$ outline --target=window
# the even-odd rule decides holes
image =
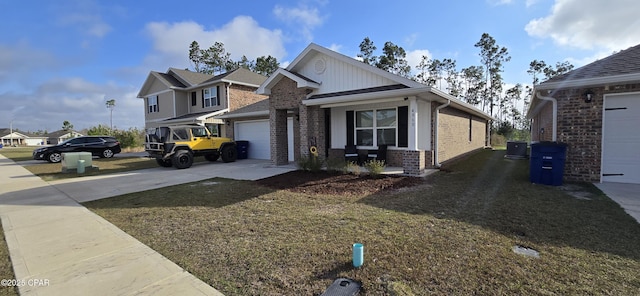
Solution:
[[[219,99],[217,95],[217,87],[213,87],[213,88],[204,89],[203,96],[203,107],[207,108],[205,107],[219,106]]]
[[[159,112],[158,103],[158,97],[156,96],[151,96],[147,98],[148,102],[148,113],[150,113]]]
[[[219,129],[219,125],[217,124],[206,123],[205,126],[209,131],[211,135],[216,137],[220,136]]]
[[[207,136],[207,132],[205,127],[199,127],[195,128],[192,128],[192,135],[195,137],[205,137]]]
[[[363,146],[374,146],[383,145],[396,146],[397,122],[397,114],[396,109],[382,109],[378,110],[355,111],[355,129],[356,145]]]

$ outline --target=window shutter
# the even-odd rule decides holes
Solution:
[[[216,105],[220,106],[220,86],[216,86]]]
[[[202,93],[202,106],[204,109],[205,105],[205,91],[203,88]]]
[[[354,126],[355,128],[354,119],[354,111],[347,111],[346,114],[346,120],[347,142],[346,140],[347,146],[351,146],[354,145]]]
[[[399,107],[398,108],[398,147],[408,147],[408,106],[401,106]]]
[[[197,96],[196,92],[191,92],[191,106],[196,106],[197,104]]]

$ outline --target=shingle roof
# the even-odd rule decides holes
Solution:
[[[256,112],[264,111],[268,111],[269,109],[269,98],[265,99],[257,102],[243,107],[227,113],[227,115],[231,115]]]
[[[249,84],[258,85],[262,84],[267,78],[267,77],[244,68],[239,68],[229,72],[215,76],[202,83],[212,82],[224,79],[227,80],[240,82]]]
[[[192,86],[200,84],[212,78],[212,75],[207,74],[203,73],[195,72],[187,70],[183,70],[175,68],[170,68],[167,74],[170,75],[170,71],[175,73],[181,78],[185,80],[184,83],[189,85],[186,86]]]
[[[183,88],[187,86],[181,82],[173,76],[169,74],[157,72],[153,72],[159,77],[164,80],[171,86],[175,87],[179,87]]]
[[[582,79],[608,77],[627,74],[640,73],[640,44],[596,61],[561,75],[556,76],[540,84]]]
[[[44,136],[51,138],[58,138],[64,135],[72,132],[77,135],[81,134],[74,130],[59,130],[47,134]]]

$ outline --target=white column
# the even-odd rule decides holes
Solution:
[[[409,119],[408,128],[408,150],[418,150],[418,106],[416,97],[409,97],[409,116],[408,121]]]

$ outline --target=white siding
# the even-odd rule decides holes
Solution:
[[[300,69],[299,73],[304,76],[311,79],[316,82],[320,83],[320,87],[315,94],[331,93],[335,92],[383,86],[396,84],[396,83],[384,77],[352,65],[327,56],[322,54],[317,54],[308,60],[310,61]],[[323,60],[325,65],[325,72],[319,73],[316,69],[316,64],[319,60]]]
[[[340,107],[331,108],[331,149],[345,149],[347,133],[346,128],[346,111],[351,110],[359,110],[378,109],[402,106],[408,106],[408,102],[404,101],[399,102],[394,102]],[[430,102],[418,100],[418,148],[422,150],[431,150],[431,117]]]

